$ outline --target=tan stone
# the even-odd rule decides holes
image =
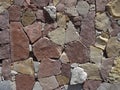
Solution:
[[[65,85],[69,83],[69,78],[62,75],[57,75],[56,78],[60,86],[61,85]]]
[[[60,57],[61,62],[67,64],[69,62],[70,62],[68,57],[66,53],[64,52],[63,52]]]
[[[109,12],[115,17],[116,17],[120,18],[120,0],[111,0],[107,5],[109,9]]]
[[[29,75],[34,76],[34,71],[33,58],[29,58],[29,59],[22,61],[14,62],[12,67],[11,68],[16,71],[20,73]]]

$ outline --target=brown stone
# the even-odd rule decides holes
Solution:
[[[46,22],[45,21],[44,11],[40,9],[38,10],[37,10],[36,14],[36,18],[37,20],[41,20],[42,22]]]
[[[3,59],[2,66],[2,74],[5,80],[10,80],[11,78],[11,74],[10,63],[10,59],[5,59],[4,61]]]
[[[20,22],[11,22],[10,25],[11,40],[11,55],[12,61],[15,61],[23,59],[23,60],[27,58],[28,58],[29,54],[29,41],[26,35],[23,30],[23,27]]]
[[[92,80],[88,80],[84,83],[83,88],[85,90],[98,90],[96,89],[100,86],[101,82],[102,81]]]
[[[7,10],[9,11],[9,15],[10,21],[19,21],[20,19],[21,14],[21,10],[20,6],[14,5],[13,5]]]
[[[56,5],[56,10],[60,12],[64,12],[65,8],[65,5],[61,3],[60,3]]]
[[[16,78],[16,90],[32,90],[35,82],[34,77],[32,77],[28,75],[20,74],[21,75],[16,75],[15,80]]]
[[[43,60],[46,58],[59,58],[60,54],[60,48],[55,44],[48,39],[48,38],[45,37],[40,39],[33,45],[33,50],[34,54],[36,57],[38,61]]]
[[[10,58],[10,44],[0,44],[0,59],[6,59]]]
[[[65,47],[65,51],[70,61],[70,63],[84,63],[88,61],[89,61],[89,49],[86,49],[88,48],[84,46],[81,42],[76,41],[68,43]]]
[[[77,4],[77,0],[66,0],[68,1],[65,0],[65,4],[67,7],[71,7],[76,5]]]
[[[31,25],[26,26],[24,29],[28,36],[31,42],[32,43],[33,43],[38,39],[40,38],[42,34],[41,35],[41,31],[42,27],[40,22],[36,22]]]
[[[47,59],[49,60],[42,61],[39,68],[38,77],[41,78],[49,76],[57,75],[60,74],[61,71],[60,70],[61,66],[61,62],[57,60],[51,59]]]
[[[25,0],[14,0],[14,4],[16,5],[23,6],[23,4]]]

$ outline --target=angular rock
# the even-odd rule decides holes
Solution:
[[[69,21],[67,30],[66,31],[65,43],[68,43],[74,41],[80,41],[80,37],[77,31],[71,21]]]
[[[65,29],[63,28],[57,28],[56,30],[49,32],[48,36],[49,36],[52,41],[57,44],[60,45],[64,46],[65,40]]]
[[[94,80],[101,80],[101,78],[98,66],[96,64],[86,63],[84,64],[80,64],[79,67],[83,68],[85,72],[86,72],[88,76],[87,79]]]
[[[111,37],[108,41],[106,48],[106,52],[108,57],[120,56],[118,55],[120,55],[119,51],[120,53],[120,43],[117,39],[117,37]]]
[[[110,1],[107,5],[107,6],[109,10],[108,10],[112,15],[113,16],[119,18],[120,18],[120,8],[119,10],[120,1],[118,0],[112,0],[114,1]]]
[[[3,13],[5,10],[6,12],[6,10],[10,5],[10,4],[4,1],[0,1],[0,13]]]
[[[76,6],[77,10],[80,15],[87,15],[88,12],[90,7],[88,3],[85,1],[79,1]]]
[[[40,9],[38,10],[37,10],[35,14],[36,16],[37,21],[38,20],[42,20],[40,21],[45,22],[45,18],[44,11]]]
[[[79,67],[75,67],[77,68],[71,69],[71,78],[70,85],[72,85],[81,84],[85,82],[87,78],[87,73],[84,71],[85,70]]]
[[[70,16],[78,16],[78,13],[76,7],[72,6],[73,7],[67,7],[65,12]]]
[[[39,39],[33,46],[33,50],[34,54],[38,60],[38,61],[43,60],[47,58],[59,58],[61,52],[60,51],[59,47],[57,46],[47,38],[44,37],[44,38]]]
[[[21,75],[16,75],[15,80],[16,78],[16,90],[22,90],[20,89],[25,90],[32,90],[35,82],[34,77],[28,76],[30,75],[19,74]]]
[[[52,90],[58,87],[59,85],[55,77],[56,76],[50,76],[52,77],[40,78],[39,77],[39,81],[41,85],[43,88],[43,90]]]
[[[112,90],[111,88],[111,84],[109,83],[105,83],[105,82],[101,84],[100,85],[97,89],[98,90]],[[112,89],[114,90],[116,89]]]
[[[36,22],[31,25],[26,26],[24,29],[28,36],[31,42],[32,43],[33,43],[40,38],[42,34],[41,31],[42,27],[40,22]]]
[[[28,58],[27,60],[15,62],[13,64],[12,69],[20,73],[29,75],[34,76],[34,71],[33,58]]]
[[[68,43],[65,47],[65,51],[67,55],[69,60],[70,60],[70,63],[84,63],[88,61],[89,61],[89,49],[88,51],[87,47],[84,46],[81,42],[76,41]]]
[[[97,89],[100,85],[102,82],[101,81],[93,80],[88,80],[84,83],[83,88],[85,90],[97,90]]]
[[[69,61],[68,57],[65,52],[63,52],[60,57],[61,62],[65,64],[69,63]]]
[[[11,84],[9,83],[12,83],[8,80],[6,81],[1,81],[0,84],[0,89],[3,90],[12,90]]]
[[[11,22],[10,25],[10,29],[11,43],[11,55],[12,61],[16,61],[20,60],[24,59],[23,60],[28,58],[29,54],[29,41],[25,33],[24,33],[22,24],[19,22]]]
[[[28,9],[27,11],[26,9],[25,13],[24,11],[21,19],[22,19],[22,24],[25,26],[32,24],[35,20],[36,19],[35,14],[34,12]]]
[[[33,89],[34,90],[43,90],[39,82],[35,82]]]
[[[60,74],[61,72],[60,67],[61,69],[61,65],[60,61],[57,61],[53,59],[47,59],[49,60],[42,61],[39,67],[38,78],[42,78],[51,76]]]
[[[98,65],[99,66],[100,66],[102,61],[103,55],[103,51],[100,49],[93,46],[90,46],[90,61]]]
[[[21,7],[16,5],[11,5],[13,6],[10,6],[9,10],[8,8],[9,14],[10,21],[20,21],[21,13]]]
[[[65,1],[65,5],[68,7],[71,7],[76,5],[77,4],[77,0],[62,0]]]

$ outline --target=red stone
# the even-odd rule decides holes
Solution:
[[[15,80],[16,78],[16,90],[32,90],[35,82],[34,77],[27,75],[22,74],[20,75],[16,75]]]
[[[10,21],[19,21],[21,16],[21,10],[20,6],[16,5],[12,5],[8,10],[9,11],[9,15]]]
[[[61,70],[60,72],[61,64],[61,62],[59,60],[49,59],[48,60],[42,61],[40,64],[38,75],[38,78],[42,78],[51,76],[60,74]]]
[[[40,23],[36,22],[31,25],[26,26],[24,29],[28,36],[31,42],[33,43],[38,39],[40,38],[42,34],[41,35],[41,31],[42,27],[40,22],[38,22]]]
[[[49,58],[59,58],[60,57],[60,53],[58,49],[58,46],[52,42],[47,38],[44,37],[44,38],[39,39],[33,46],[33,52],[36,57],[38,61],[43,60]]]
[[[89,49],[87,49],[87,47],[80,42],[79,41],[76,41],[68,43],[65,47],[65,51],[70,61],[70,63],[84,63],[88,61],[89,61]]]
[[[36,19],[41,20],[42,22],[46,22],[45,21],[44,11],[40,9],[37,11],[36,12]]]
[[[10,25],[10,29],[11,43],[11,55],[12,61],[22,60],[23,58],[23,60],[28,58],[29,54],[29,41],[25,33],[24,33],[22,24],[19,22],[11,22]]]

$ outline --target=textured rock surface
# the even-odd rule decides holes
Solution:
[[[0,83],[0,89],[3,90],[12,90],[12,88],[10,84],[12,82],[8,81],[3,81],[1,82]]]

